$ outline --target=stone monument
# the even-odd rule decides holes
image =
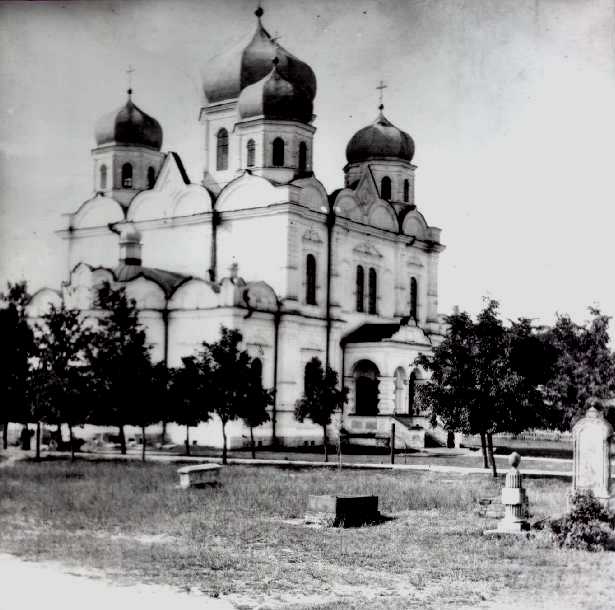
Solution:
[[[572,429],[573,439],[573,471],[572,492],[583,491],[592,491],[594,496],[608,509],[615,510],[615,498],[611,494],[611,469],[610,464],[611,442],[613,434],[613,429],[600,410],[595,407],[601,407],[600,401],[591,398],[588,402],[589,406],[585,416],[576,423]]]
[[[525,518],[527,514],[528,506],[527,496],[522,485],[522,476],[518,469],[521,457],[518,452],[512,452],[508,459],[511,468],[506,475],[505,485],[502,489],[502,503],[504,506],[504,517],[498,524],[497,533],[510,533],[516,534],[529,531],[529,523]]]

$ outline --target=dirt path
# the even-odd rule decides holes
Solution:
[[[54,610],[102,610],[135,608],[186,610],[235,610],[236,607],[227,601],[219,600],[199,594],[177,592],[169,587],[149,585],[138,585],[120,586],[92,573],[67,573],[61,564],[53,562],[26,562],[12,555],[0,554],[0,610],[33,610],[37,609]]]

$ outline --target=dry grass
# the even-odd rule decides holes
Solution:
[[[210,595],[228,595],[241,607],[340,608],[413,608],[440,609],[474,605],[508,590],[535,600],[556,593],[574,601],[582,593],[584,610],[615,606],[612,585],[615,569],[611,555],[555,550],[539,540],[486,539],[480,532],[493,524],[474,515],[478,497],[495,494],[500,485],[487,476],[438,475],[429,473],[304,470],[279,470],[271,468],[228,467],[223,471],[221,487],[186,491],[177,489],[176,465],[129,463],[56,462],[20,463],[0,473],[0,550],[32,558],[61,559],[68,565],[99,569],[118,579],[135,579],[200,590]],[[377,494],[381,511],[397,518],[379,526],[345,530],[308,528],[298,523],[310,493]],[[527,486],[533,513],[539,517],[562,510],[567,484],[561,481],[529,480]]]

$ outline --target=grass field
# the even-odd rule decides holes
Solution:
[[[480,533],[494,523],[475,516],[477,498],[497,493],[500,485],[488,476],[435,475],[430,473],[304,470],[228,466],[221,475],[222,486],[200,490],[177,490],[176,465],[129,462],[104,463],[53,461],[39,463],[21,462],[0,471],[0,550],[33,559],[61,559],[68,567],[103,571],[114,579],[169,584],[181,589],[195,589],[214,596],[228,596],[240,608],[404,608],[441,609],[472,606],[505,594],[538,601],[558,594],[579,607],[589,610],[615,607],[613,554],[555,550],[543,539],[488,539]],[[378,494],[381,511],[396,518],[380,525],[355,529],[319,529],[304,526],[301,521],[308,493]],[[527,480],[527,487],[533,514],[538,517],[562,511],[567,484],[560,480]]]

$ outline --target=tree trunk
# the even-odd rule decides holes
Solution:
[[[127,451],[126,444],[126,440],[124,430],[124,425],[120,423],[119,427],[120,445],[121,455],[126,455]]]
[[[145,462],[146,458],[146,445],[145,430],[145,426],[141,426],[142,436],[142,461]]]
[[[41,456],[40,454],[41,440],[41,425],[40,421],[37,421],[36,434],[36,460],[39,461]]]
[[[328,458],[327,437],[327,431],[326,426],[323,426],[323,438],[324,450],[325,462],[328,462]]]
[[[488,447],[489,457],[491,464],[494,478],[498,477],[497,473],[497,469],[493,451],[492,433],[490,431],[487,435],[487,441]]]
[[[482,453],[483,459],[483,467],[488,470],[489,466],[487,454],[486,437],[485,432],[480,432],[481,446]]]
[[[8,421],[4,421],[3,424],[3,448],[5,451],[8,447]]]
[[[187,424],[186,427],[186,440],[185,438],[186,454],[188,456],[190,456],[190,448],[189,429],[189,424]]]
[[[71,423],[68,423],[69,433],[69,441],[71,453],[71,461],[75,461],[75,455],[74,440],[73,431]]]
[[[222,421],[223,446],[222,457],[222,464],[226,465],[227,463],[227,439],[225,427],[226,423],[225,421]]]
[[[161,441],[161,445],[164,445],[166,442],[166,433],[167,423],[164,419],[162,422],[162,425]]]
[[[256,459],[255,444],[253,432],[253,428],[251,426],[250,428],[251,448],[252,455],[252,459]]]

